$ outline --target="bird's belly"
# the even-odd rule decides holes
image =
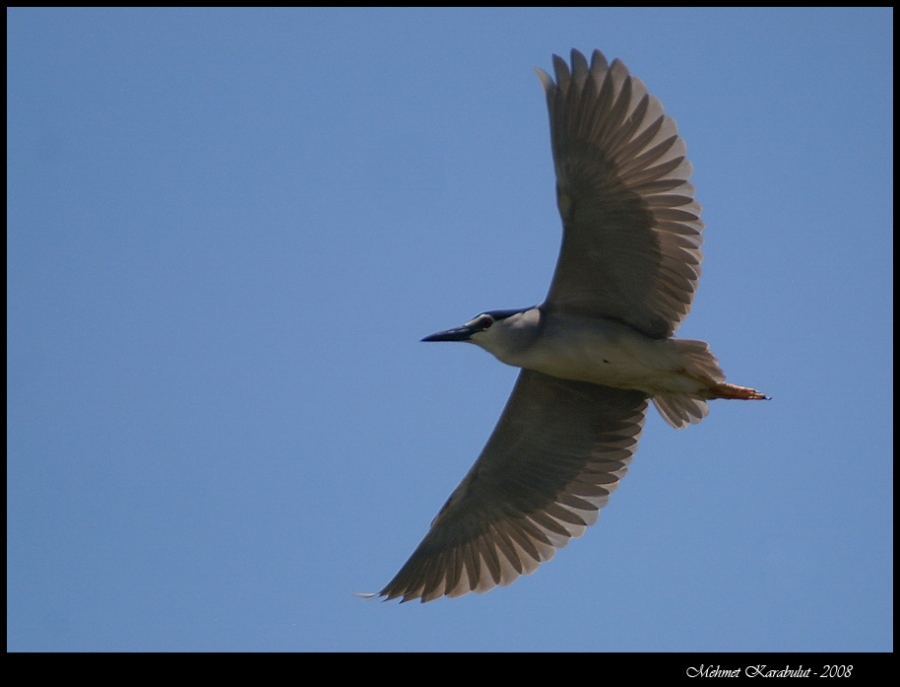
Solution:
[[[520,367],[536,370],[553,376],[620,388],[641,390],[651,394],[678,393],[695,394],[706,388],[707,384],[686,372],[687,365],[672,339],[652,339],[628,327],[614,323],[603,323],[602,326],[568,328],[565,336],[554,336],[552,331],[522,356]]]

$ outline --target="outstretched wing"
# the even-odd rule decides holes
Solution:
[[[627,470],[639,438],[647,405],[646,393],[560,379],[529,370],[522,370],[501,418],[476,463],[450,497],[433,522],[429,532],[401,570],[379,594],[389,599],[430,601],[444,595],[453,597],[506,585],[534,569],[598,519],[598,513]]]
[[[654,338],[669,337],[689,311],[700,273],[702,230],[699,205],[694,199],[694,187],[688,182],[692,169],[674,120],[665,114],[661,105],[618,59],[609,66],[603,54],[595,50],[589,67],[582,53],[572,50],[572,71],[562,58],[553,56],[556,79],[538,69],[548,102],[559,208],[564,226],[562,245],[554,276],[544,308],[575,315],[612,318],[629,325]]]

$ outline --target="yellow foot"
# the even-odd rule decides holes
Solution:
[[[720,398],[725,399],[756,400],[770,400],[770,397],[754,389],[740,386],[723,382],[716,385],[710,389],[710,394],[709,398],[714,399]]]

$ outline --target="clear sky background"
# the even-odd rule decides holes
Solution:
[[[892,650],[893,11],[883,9],[803,10],[11,10],[8,16],[8,631],[9,650],[800,650]],[[545,100],[533,70],[573,47],[621,58],[662,102],[686,139],[706,228],[704,273],[694,307],[678,335],[709,340],[731,381],[770,393],[767,403],[715,402],[703,423],[675,432],[651,410],[632,469],[594,527],[527,578],[488,593],[426,604],[364,601],[352,593],[378,591],[402,565],[493,429],[517,374],[474,346],[419,343],[422,336],[460,324],[484,310],[534,305],[546,295],[560,240]]]

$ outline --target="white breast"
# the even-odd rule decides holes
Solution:
[[[652,339],[627,326],[611,320],[553,317],[545,321],[540,337],[530,346],[504,362],[562,378],[589,382],[621,388],[638,389],[652,394],[672,392],[693,393],[705,388],[706,384],[686,374],[687,362],[683,360],[675,341],[670,339]]]

